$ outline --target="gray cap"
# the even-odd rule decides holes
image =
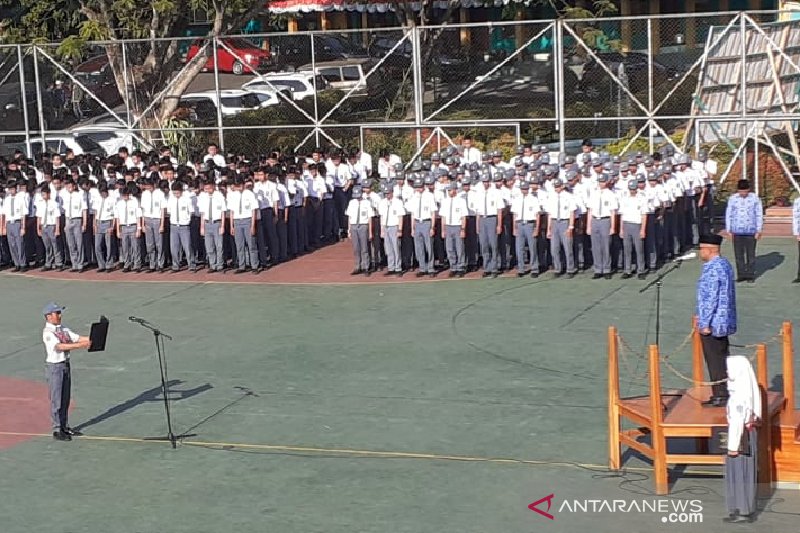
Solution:
[[[650,166],[654,164],[654,161],[651,156],[650,158],[649,156],[645,158],[644,162],[645,166]]]
[[[508,168],[503,171],[503,178],[507,180],[514,179],[516,172],[513,168]]]
[[[42,312],[43,312],[44,317],[52,313],[59,313],[66,310],[66,306],[62,306],[54,302],[50,302],[45,305]]]
[[[488,172],[482,172],[480,176],[480,181],[485,183],[490,182],[492,181],[492,177],[490,173]]]
[[[423,180],[425,185],[430,185],[434,184],[435,180],[433,174],[429,172],[425,172],[423,175]]]
[[[636,182],[639,183],[646,183],[647,179],[645,175],[641,174],[640,173],[637,177]]]
[[[441,160],[441,156],[439,153],[435,152],[430,156],[431,161],[436,161]]]
[[[553,185],[554,187],[558,187],[563,186],[563,183],[561,179],[559,178],[557,178],[553,180]]]
[[[352,195],[353,197],[357,197],[361,196],[362,192],[362,188],[360,185],[356,185],[352,187]]]
[[[536,154],[540,153],[541,149],[538,145],[533,145],[531,148],[532,153],[535,154]]]
[[[498,150],[493,150],[490,155],[491,155],[492,158],[497,157],[502,157],[502,153]]]
[[[705,162],[707,160],[708,156],[706,151],[704,150],[700,150],[697,154],[697,160],[701,162]]]
[[[549,164],[550,160],[549,154],[543,153],[540,157],[540,161],[544,164]]]
[[[530,185],[528,181],[521,181],[519,186],[520,190],[528,190],[530,189]]]
[[[493,177],[493,181],[497,183],[498,182],[502,182],[504,178],[504,173],[502,172],[496,172]]]
[[[598,182],[603,183],[607,182],[609,178],[608,174],[604,173],[603,173],[599,175],[597,179]]]
[[[459,190],[459,186],[458,182],[454,181],[453,181],[448,184],[447,189],[453,191],[457,191]]]
[[[628,189],[630,190],[634,190],[638,188],[638,185],[637,180],[632,180],[628,182]]]
[[[569,155],[564,158],[564,164],[568,164],[570,165],[576,162],[574,156]]]
[[[394,173],[395,172],[400,172],[403,170],[403,166],[402,163],[395,163],[393,166]]]
[[[658,179],[658,175],[656,172],[650,171],[652,172],[648,172],[648,176],[647,177],[648,181],[657,181]]]
[[[393,192],[393,188],[392,185],[385,181],[381,181],[379,186],[380,190],[381,193],[386,194]]]
[[[414,178],[413,183],[413,188],[422,188],[424,185],[423,179],[418,176]]]
[[[565,175],[566,179],[570,181],[577,178],[578,177],[578,173],[574,170],[570,170],[565,173]]]

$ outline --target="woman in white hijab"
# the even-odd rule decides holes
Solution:
[[[726,487],[726,502],[730,515],[722,520],[733,523],[749,523],[754,520],[756,508],[757,426],[761,417],[761,393],[752,367],[746,356],[737,355],[726,357],[729,397],[727,405],[728,435],[725,473]]]

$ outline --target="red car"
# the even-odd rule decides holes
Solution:
[[[222,39],[216,51],[217,61],[217,67],[220,72],[226,72],[238,75],[245,73],[254,73],[265,70],[271,63],[271,53],[260,48],[255,44],[245,39],[239,38]],[[187,62],[194,58],[200,51],[202,45],[199,41],[192,44],[187,53],[186,58]],[[214,56],[210,55],[203,70],[214,71]],[[228,48],[223,47],[223,43]]]

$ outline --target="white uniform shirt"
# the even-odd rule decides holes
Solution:
[[[73,343],[78,341],[80,337],[65,326],[56,326],[46,322],[42,336],[46,351],[46,363],[61,363],[69,360],[70,351],[60,351],[56,349],[57,345],[63,343]]]
[[[311,174],[305,174],[303,180],[305,184],[308,195],[312,198],[321,199],[326,191],[325,181],[323,177],[319,175],[312,176]]]
[[[127,201],[121,198],[120,198],[115,207],[115,216],[121,226],[125,226],[134,224],[138,224],[138,218],[141,217],[141,211],[138,200],[131,196]]]
[[[97,214],[96,216],[96,220],[101,221],[112,221],[115,217],[115,207],[116,201],[110,193],[105,198],[101,195],[95,201],[96,203],[93,208]]]
[[[587,209],[591,211],[592,218],[606,218],[611,216],[614,211],[618,211],[619,207],[619,200],[617,195],[609,189],[605,188],[595,190],[593,194],[589,197],[587,204]]]
[[[44,200],[40,200],[37,204],[36,213],[37,211],[37,218],[40,219],[42,227],[49,226],[54,226],[59,223],[60,217],[60,208],[57,202],[51,198],[45,202]]]
[[[420,193],[415,192],[406,204],[406,211],[410,213],[413,220],[418,221],[422,221],[431,220],[436,212],[437,208],[433,193],[426,190]]]
[[[194,208],[192,204],[192,200],[187,194],[182,194],[180,198],[173,196],[167,202],[167,212],[169,216],[171,225],[186,226],[190,224],[192,215]]]
[[[6,196],[3,206],[3,215],[5,216],[6,222],[16,222],[22,220],[23,217],[28,216],[28,210],[29,208],[27,198],[19,194]]]
[[[350,225],[361,225],[368,224],[370,220],[375,214],[372,206],[372,202],[368,199],[354,199],[349,202],[346,212]]]
[[[352,180],[353,176],[348,165],[343,163],[336,165],[330,162],[326,164],[327,173],[333,177],[334,183],[334,187],[344,187],[348,181]]]
[[[461,218],[469,215],[466,199],[457,195],[453,197],[448,196],[443,199],[439,211],[439,216],[443,218],[443,225],[450,226],[460,226],[462,222]]]
[[[393,168],[395,164],[402,164],[400,157],[394,154],[390,154],[388,158],[379,158],[378,163],[378,173],[382,179],[387,179],[394,175]]]
[[[278,209],[285,209],[291,205],[291,201],[289,197],[289,192],[287,186],[283,183],[278,182],[276,185],[276,192],[278,200]]]
[[[571,214],[577,210],[577,204],[574,195],[564,190],[559,193],[554,192],[548,196],[548,202],[545,209],[554,220],[568,220]]]
[[[475,163],[480,164],[482,160],[480,150],[474,147],[464,148],[461,156],[461,160],[462,164],[468,164]]]
[[[406,213],[405,207],[402,200],[394,195],[391,199],[384,198],[379,202],[378,211],[381,218],[381,225],[387,227],[398,227],[401,219]]]
[[[476,215],[481,216],[497,216],[499,210],[503,209],[504,204],[501,192],[496,187],[492,186],[488,189],[477,189],[475,208]]]
[[[219,191],[215,191],[210,195],[204,191],[198,197],[197,202],[201,217],[206,221],[210,222],[219,221],[221,220],[225,211],[227,211],[227,207],[224,195]]]
[[[228,192],[227,201],[227,207],[235,220],[249,219],[252,218],[253,213],[258,207],[258,201],[253,191],[245,189],[243,192],[235,191]]]
[[[528,194],[523,193],[517,198],[513,202],[511,206],[511,210],[514,215],[514,221],[533,222],[538,222],[542,210],[542,206],[538,198],[529,192]]]
[[[647,199],[644,194],[637,193],[631,197],[630,193],[621,199],[619,213],[620,213],[622,222],[626,222],[636,224],[641,224],[642,216],[647,214]]]
[[[86,202],[84,193],[81,191],[75,191],[68,193],[65,188],[63,191],[63,205],[65,217],[67,220],[82,217],[83,211],[88,209],[88,206]]]
[[[308,194],[306,183],[303,179],[293,179],[291,178],[287,180],[287,189],[290,195],[292,195],[292,205],[295,207],[302,207]]]
[[[252,191],[258,202],[258,209],[274,208],[279,200],[279,197],[276,183],[268,180],[262,182],[255,182]]]
[[[141,207],[144,218],[153,218],[160,219],[162,216],[162,212],[166,207],[166,200],[163,193],[159,188],[152,191],[143,190],[141,197]]]

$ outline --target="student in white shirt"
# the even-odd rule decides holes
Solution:
[[[437,208],[433,194],[424,187],[424,183],[422,177],[416,177],[413,183],[414,193],[412,197],[406,204],[406,210],[411,216],[411,232],[414,242],[415,255],[420,268],[416,277],[422,277],[426,274],[435,277],[433,248],[432,241],[434,234],[434,227]]]
[[[590,195],[587,205],[587,233],[591,238],[594,274],[593,279],[604,278],[611,279],[611,236],[616,233],[616,223],[619,206],[618,197],[608,188],[609,178],[608,174],[600,174],[597,179],[599,188],[594,190]]]
[[[469,136],[465,136],[462,142],[461,162],[467,165],[471,163],[481,164],[482,158],[480,150],[472,146],[472,138]]]
[[[208,178],[203,185],[203,191],[198,197],[197,202],[201,217],[200,233],[204,241],[209,273],[222,272],[224,267],[223,238],[227,208],[225,198],[221,192],[216,189],[213,179]]]
[[[183,190],[183,182],[175,181],[172,185],[172,196],[168,199],[166,208],[170,221],[170,246],[173,272],[179,272],[184,254],[190,271],[194,273],[198,271],[195,259],[195,255],[191,247],[191,238],[190,227],[193,210],[191,198]]]
[[[228,192],[227,205],[232,221],[230,232],[234,237],[237,254],[237,274],[243,273],[247,269],[248,263],[254,274],[260,273],[262,268],[259,262],[258,249],[256,243],[256,231],[258,202],[252,190],[245,188],[244,180],[238,176],[234,180],[232,190]]]
[[[450,265],[449,277],[464,277],[466,270],[464,240],[466,236],[466,226],[468,211],[466,199],[459,195],[457,182],[453,181],[447,187],[447,196],[442,200],[439,210],[439,215],[442,221],[442,229],[448,261]]]
[[[498,270],[499,253],[498,248],[498,239],[502,232],[503,226],[503,218],[504,202],[501,191],[493,185],[491,173],[486,172],[480,176],[483,188],[476,191],[480,193],[476,199],[476,209],[478,233],[481,253],[483,260],[483,277],[491,276],[495,278],[499,275]]]
[[[14,270],[18,272],[27,270],[27,259],[24,241],[26,223],[26,219],[28,215],[28,203],[26,195],[17,194],[17,180],[11,179],[6,186],[6,197],[3,203],[3,224],[4,234],[6,235],[12,260],[15,266]]]
[[[166,198],[163,192],[157,188],[158,182],[158,176],[151,175],[144,183],[140,201],[143,217],[143,230],[145,237],[148,264],[150,272],[159,271],[163,272],[165,268],[165,256],[164,245]]]
[[[524,180],[520,185],[521,194],[512,201],[510,210],[513,217],[513,235],[515,239],[516,254],[517,260],[518,277],[522,277],[528,274],[534,278],[538,277],[540,271],[538,256],[538,238],[540,231],[540,220],[543,209],[538,197],[530,193],[530,184]],[[527,245],[530,258],[530,267],[526,269],[524,250]]]
[[[560,178],[555,178],[553,182],[554,192],[548,196],[548,203],[546,210],[549,216],[548,221],[548,236],[551,240],[551,252],[555,277],[560,277],[562,273],[561,253],[562,249],[566,257],[566,272],[568,278],[573,278],[576,271],[573,250],[573,238],[577,208],[577,204],[573,195],[565,190],[564,185]]]
[[[113,254],[112,241],[114,234],[116,195],[109,191],[108,186],[106,182],[101,182],[98,186],[99,198],[94,207],[95,212],[94,227],[94,241],[95,255],[98,266],[98,272],[111,272],[113,268],[112,252]]]
[[[141,273],[142,267],[139,240],[142,228],[140,204],[133,194],[137,187],[133,182],[129,182],[121,189],[121,196],[115,207],[116,231],[117,237],[121,242],[121,260],[123,264],[123,272],[129,272],[134,269]]]
[[[63,205],[65,217],[65,235],[71,261],[71,272],[83,272],[84,268],[83,235],[87,222],[87,214],[88,206],[83,193],[76,189],[76,183],[71,179],[67,179],[65,186],[65,192],[63,198]]]
[[[619,209],[622,226],[620,233],[624,248],[624,270],[623,279],[627,279],[633,276],[632,265],[632,254],[635,249],[636,256],[638,278],[643,280],[646,276],[646,268],[644,252],[644,241],[646,233],[647,219],[647,197],[638,191],[637,182],[632,180],[628,186],[629,192],[628,196],[622,198]]]
[[[381,187],[384,197],[379,203],[378,209],[381,226],[381,237],[384,242],[384,247],[387,258],[387,271],[385,275],[396,275],[400,278],[403,274],[400,245],[400,239],[403,233],[403,222],[406,211],[402,200],[395,195],[394,188],[391,184],[382,182]]]
[[[47,271],[56,268],[62,271],[64,270],[63,254],[60,237],[60,208],[57,202],[51,198],[51,193],[49,185],[45,184],[40,191],[41,198],[36,208],[37,218],[37,234],[42,240],[45,250],[45,261],[42,270]]]
[[[348,236],[352,243],[355,265],[351,275],[363,274],[369,277],[370,273],[370,258],[369,245],[374,213],[371,200],[364,196],[360,186],[353,186],[352,191],[352,197],[345,212],[348,220]]]
[[[307,223],[305,217],[305,213],[308,194],[306,185],[304,179],[298,176],[298,171],[296,167],[292,165],[287,168],[286,186],[290,199],[290,205],[288,209],[287,226],[287,251],[291,259],[295,259],[298,255],[307,251],[308,244],[307,237]]]

